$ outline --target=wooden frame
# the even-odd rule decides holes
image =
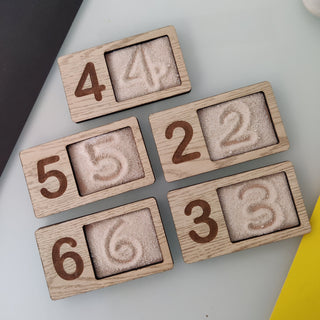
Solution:
[[[86,120],[152,102],[191,91],[191,86],[180,47],[175,29],[173,26],[166,27],[120,40],[68,55],[59,58],[58,61],[72,120],[78,122]],[[105,54],[112,51],[148,41],[165,36],[167,36],[171,45],[173,55],[181,81],[180,85],[158,91],[123,101],[117,102],[114,92],[109,72],[105,58]],[[75,95],[76,87],[77,89],[83,76],[87,78],[88,74],[93,75],[96,79],[91,78],[92,84],[95,83],[98,91],[93,94],[87,93],[80,97]],[[85,79],[83,79],[82,87]]]
[[[187,263],[191,263],[265,244],[305,234],[311,231],[309,221],[293,167],[290,162],[284,162],[278,164],[219,179],[169,192],[168,197],[184,260]],[[266,234],[235,242],[231,242],[226,222],[217,191],[217,189],[250,180],[278,173],[285,172],[292,197],[300,223],[298,226]],[[208,203],[209,207],[207,212],[206,220],[200,218],[206,213],[203,208],[203,215],[199,215],[200,211],[196,212],[197,208],[192,214],[186,213],[186,207],[191,203],[200,199]],[[213,239],[207,239],[203,236],[208,236],[208,221],[215,221],[217,229],[217,233]],[[202,235],[204,240],[203,243],[194,241],[191,234],[192,230],[198,234]]]
[[[34,210],[35,216],[39,218],[63,211],[92,202],[109,197],[154,183],[154,177],[147,153],[145,147],[137,119],[133,117],[70,136],[25,150],[20,153],[20,157]],[[126,127],[131,127],[134,139],[144,173],[144,177],[136,180],[121,184],[83,196],[80,196],[72,166],[67,150],[67,146],[94,137]],[[43,194],[44,189],[49,191],[49,195]],[[43,177],[40,177],[40,169],[42,172]],[[40,162],[42,164],[39,168]]]
[[[149,119],[157,147],[166,180],[169,182],[236,164],[268,155],[286,150],[290,147],[272,89],[270,83],[266,82],[262,82],[257,84],[194,102],[150,115]],[[264,93],[266,104],[269,110],[270,117],[278,143],[268,146],[250,151],[230,156],[217,160],[211,160],[208,151],[206,143],[197,112],[201,109],[260,92]],[[181,154],[179,159],[174,159],[176,152]],[[168,133],[168,129],[171,129],[171,136],[165,137]]]
[[[36,238],[47,282],[50,295],[53,300],[61,299],[70,296],[142,277],[172,269],[173,263],[161,220],[156,201],[154,197],[109,210],[90,215],[36,230]],[[152,218],[163,260],[159,263],[132,270],[100,279],[95,278],[94,270],[90,256],[83,226],[99,221],[136,211],[149,207]],[[62,279],[65,273],[69,274],[69,279]],[[69,264],[63,260],[70,258]],[[58,248],[57,243],[61,242]],[[64,268],[70,268],[66,271]]]

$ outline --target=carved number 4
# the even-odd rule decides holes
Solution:
[[[102,100],[102,96],[101,91],[106,90],[105,85],[99,85],[99,84],[94,64],[92,62],[88,62],[85,67],[75,91],[75,96],[78,97],[82,97],[87,95],[94,94],[95,98],[98,102]],[[83,88],[85,83],[89,75],[91,77],[90,78],[92,86],[89,88]]]

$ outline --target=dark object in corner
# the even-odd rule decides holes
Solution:
[[[0,0],[0,7],[0,176],[3,170],[31,110],[35,102],[74,18],[83,0]]]

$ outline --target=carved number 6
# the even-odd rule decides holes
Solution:
[[[210,216],[211,210],[210,205],[206,201],[198,199],[191,202],[185,207],[185,215],[190,216],[193,208],[198,206],[202,208],[203,212],[204,213],[200,216],[194,219],[194,223],[196,224],[205,223],[207,224],[209,228],[209,232],[207,236],[203,237],[199,236],[193,229],[189,233],[190,238],[194,241],[198,243],[206,243],[211,241],[217,236],[218,230],[218,226],[216,221],[208,217]]]
[[[56,177],[58,180],[60,185],[59,186],[58,190],[54,192],[52,192],[45,188],[42,188],[40,191],[43,196],[50,199],[56,198],[62,195],[65,191],[67,187],[67,179],[65,175],[60,171],[56,170],[51,170],[47,172],[45,172],[45,166],[59,161],[61,157],[57,156],[52,156],[47,158],[39,160],[37,164],[38,178],[39,183],[43,183],[50,177]]]
[[[57,273],[62,279],[67,280],[73,280],[79,277],[82,273],[84,268],[84,264],[82,259],[80,255],[78,253],[74,252],[66,252],[60,256],[60,250],[61,246],[65,243],[69,244],[72,247],[76,247],[77,243],[76,242],[73,238],[68,237],[64,237],[56,241],[53,247],[52,252],[52,259],[54,267]],[[69,258],[73,259],[76,265],[76,270],[72,273],[67,273],[64,268],[63,264],[64,262],[67,258]]]
[[[175,164],[193,160],[198,158],[201,156],[200,152],[195,152],[186,154],[182,154],[191,140],[193,135],[193,129],[191,125],[187,122],[185,121],[175,121],[168,126],[166,130],[165,135],[167,139],[171,139],[173,137],[173,133],[175,129],[179,127],[183,129],[185,131],[185,135],[182,141],[179,145],[172,157],[172,162]]]

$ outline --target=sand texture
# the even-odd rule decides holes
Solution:
[[[199,119],[211,160],[216,160],[257,149],[276,144],[278,141],[274,131],[270,116],[263,93],[259,92],[254,94],[243,97],[212,106],[201,109],[198,112]]]
[[[94,192],[136,180],[144,177],[144,172],[131,128],[127,127],[122,129],[111,132],[76,143],[68,146],[68,152],[76,180],[80,195],[82,196],[90,194]]]
[[[117,101],[122,101],[151,93],[180,85],[181,83],[180,78],[170,44],[169,38],[165,36],[136,45],[131,46],[116,50],[105,54],[106,61],[112,84],[115,96]]]
[[[101,221],[85,226],[85,233],[96,276],[99,279],[115,274],[161,262],[163,259],[151,216],[150,210],[147,208],[141,210]]]
[[[258,179],[254,179],[218,189],[218,195],[227,226],[230,238],[232,242],[238,241],[292,227],[299,225],[299,221],[288,184],[285,173],[281,172],[273,175],[263,177]]]

